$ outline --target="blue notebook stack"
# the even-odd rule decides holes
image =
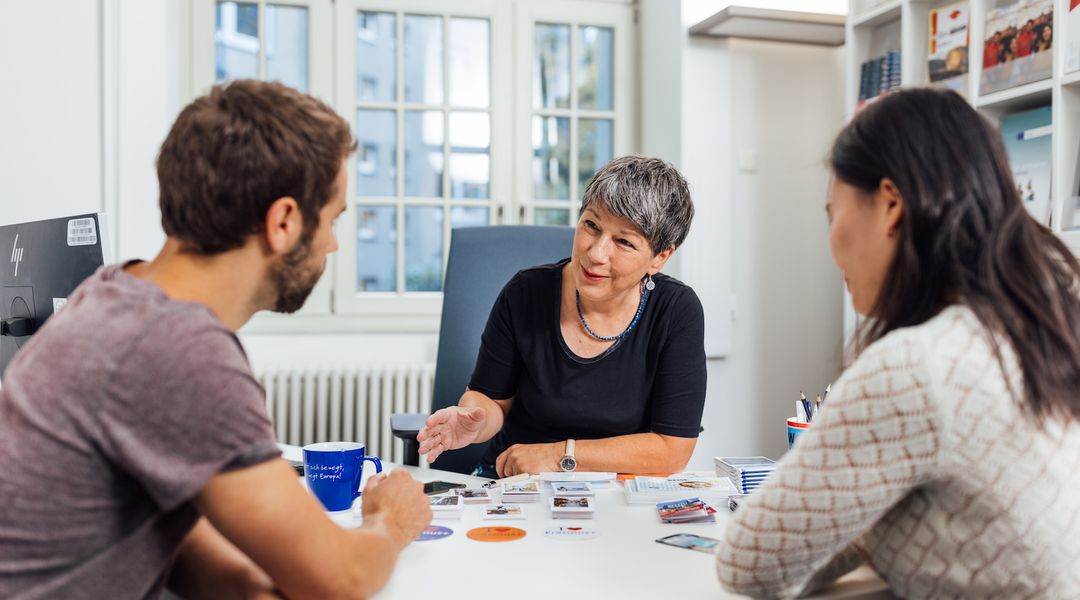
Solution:
[[[765,481],[776,468],[776,463],[765,457],[731,457],[725,458],[715,457],[714,461],[717,475],[721,477],[728,477],[742,494],[749,494]]]

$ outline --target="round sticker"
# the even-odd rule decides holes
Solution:
[[[577,527],[559,527],[545,530],[545,536],[551,538],[565,540],[588,540],[598,537],[599,533],[596,529]]]
[[[467,532],[467,537],[470,539],[483,542],[501,542],[514,541],[527,536],[524,530],[512,527],[481,527],[475,528]]]
[[[453,534],[453,530],[444,526],[430,525],[416,538],[416,541],[427,541],[441,539],[451,536]]]

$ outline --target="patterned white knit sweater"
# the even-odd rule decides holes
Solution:
[[[834,385],[821,416],[781,461],[776,472],[733,516],[715,562],[720,579],[726,589],[754,596],[789,597],[806,594],[867,559],[898,595],[909,598],[1080,598],[1080,422],[1048,421],[1042,429],[1025,416],[1007,390],[1020,388],[1022,375],[1010,349],[1003,347],[1007,376],[1003,374],[978,321],[968,308],[954,305],[920,326],[895,331],[868,348]]]

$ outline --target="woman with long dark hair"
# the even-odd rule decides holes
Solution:
[[[726,589],[759,596],[793,596],[808,592],[867,560],[901,597],[1073,597],[1080,588],[1080,304],[1077,294],[1080,265],[1065,245],[1028,215],[1017,196],[999,134],[955,92],[915,88],[892,94],[862,110],[838,135],[829,158],[833,178],[828,203],[831,250],[851,293],[855,309],[867,317],[855,334],[856,359],[836,383],[821,414],[765,484],[737,509],[717,556],[717,571]]]

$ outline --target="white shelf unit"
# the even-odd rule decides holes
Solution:
[[[983,47],[987,12],[996,7],[1009,4],[1012,0],[969,0],[970,14],[969,35],[969,71],[964,89],[967,100],[992,122],[1000,126],[1003,115],[1048,104],[1052,104],[1052,191],[1053,229],[1076,255],[1080,256],[1080,222],[1071,230],[1062,229],[1064,211],[1073,207],[1074,197],[1080,195],[1080,71],[1066,73],[1066,53],[1070,46],[1067,18],[1070,0],[1054,0],[1053,37],[1053,69],[1051,78],[984,95],[978,93],[983,61]],[[901,51],[901,85],[907,87],[929,85],[928,65],[929,15],[931,9],[955,4],[956,0],[851,0],[847,23],[847,75],[846,106],[849,117],[855,114],[857,106],[861,64],[890,50]],[[845,333],[850,334],[857,322],[849,301],[845,309]]]

